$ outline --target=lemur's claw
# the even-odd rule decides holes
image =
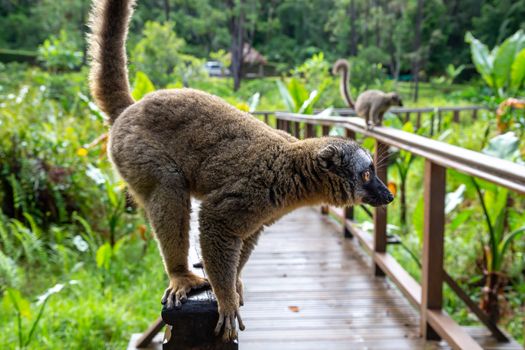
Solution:
[[[243,284],[240,278],[238,278],[236,284],[236,289],[239,299],[239,304],[240,306],[244,306],[243,289]]]
[[[180,308],[187,299],[187,294],[193,289],[197,289],[209,287],[210,285],[207,279],[197,276],[190,272],[188,272],[183,275],[179,276],[174,276],[170,278],[170,283],[169,287],[165,290],[164,294],[161,300],[161,303],[166,306],[167,309]]]
[[[239,312],[236,313],[238,324],[239,324],[239,328],[242,332],[243,331],[245,330],[245,326],[243,322]]]
[[[224,328],[222,336],[222,340],[225,342],[229,342],[235,340],[237,337],[237,323],[241,331],[245,331],[245,326],[240,315],[239,310],[229,314],[225,314],[219,311],[219,317],[218,322],[215,328],[214,333],[218,336],[223,328]]]

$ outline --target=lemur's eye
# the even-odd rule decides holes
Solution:
[[[370,179],[371,175],[369,170],[367,170],[362,173],[362,178],[364,182],[368,182]]]

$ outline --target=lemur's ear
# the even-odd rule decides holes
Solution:
[[[321,167],[324,168],[329,169],[335,166],[339,166],[341,163],[341,150],[338,146],[332,145],[328,145],[319,151],[318,156],[318,160]]]

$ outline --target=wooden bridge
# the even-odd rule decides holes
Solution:
[[[363,120],[355,118],[309,116],[277,112],[273,117],[263,114],[265,121],[300,138],[327,135],[334,126],[343,127],[347,137],[354,138],[359,134],[374,138],[376,143],[376,159],[384,157],[389,145],[425,158],[424,193],[425,198],[421,285],[387,252],[389,241],[386,230],[387,210],[376,209],[373,215],[374,231],[372,235],[359,229],[353,219],[353,209],[339,210],[332,208],[304,208],[291,213],[266,230],[245,269],[243,276],[245,288],[245,306],[240,309],[247,328],[238,335],[241,349],[378,349],[523,349],[520,345],[497,327],[444,269],[445,182],[447,167],[494,183],[525,195],[525,167],[413,134],[382,127],[367,131]],[[445,282],[479,320],[483,327],[461,327],[442,310],[443,296],[442,292]],[[386,183],[386,167],[377,169],[378,176]],[[196,221],[191,229],[196,233]]]
[[[247,329],[239,334],[239,349],[267,350],[272,349],[290,350],[327,349],[333,350],[364,349],[451,349],[450,345],[443,341],[428,341],[420,335],[420,316],[388,278],[374,276],[374,268],[370,258],[363,251],[356,240],[345,238],[339,225],[332,216],[322,215],[318,208],[305,208],[293,212],[266,230],[245,269],[243,276],[246,291],[245,305],[241,310]],[[521,349],[518,343],[498,343],[485,328],[461,328],[484,349]]]

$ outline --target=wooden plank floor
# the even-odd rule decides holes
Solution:
[[[245,305],[240,310],[247,329],[239,334],[239,348],[243,350],[296,350],[323,349],[328,350],[379,349],[450,349],[445,342],[427,342],[420,338],[418,328],[419,316],[404,297],[386,278],[374,278],[371,271],[371,259],[351,240],[343,239],[340,227],[327,217],[320,215],[319,208],[304,208],[295,211],[282,219],[265,231],[243,273],[245,292]],[[499,350],[521,350],[521,346],[514,341],[507,344],[497,343],[483,327],[466,328],[484,349]],[[191,231],[193,245],[196,250],[192,249],[190,259],[194,262],[198,261],[198,202],[194,202],[193,207]],[[162,335],[158,334],[149,350],[160,350],[162,346]],[[139,334],[134,334],[127,349],[134,350]]]
[[[419,337],[418,326],[419,316],[402,295],[385,278],[373,278],[371,271],[370,260],[353,242],[343,239],[339,228],[328,218],[321,216],[317,208],[304,208],[293,212],[265,231],[243,273],[243,280],[245,288],[245,306],[240,309],[247,329],[239,334],[240,349],[248,350],[367,349],[449,349],[445,342],[427,342]],[[476,328],[471,331],[485,349],[522,349],[518,344],[497,344],[482,330]]]

